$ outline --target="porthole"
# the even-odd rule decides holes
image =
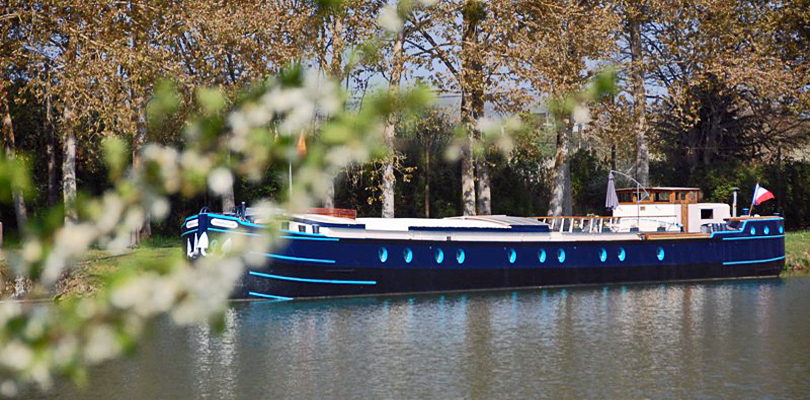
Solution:
[[[510,248],[507,253],[507,257],[510,264],[515,262],[517,257],[516,252],[515,250]]]
[[[566,255],[564,249],[558,249],[557,256],[559,262],[562,263],[565,261]]]
[[[457,249],[456,254],[456,259],[459,265],[464,263],[466,257],[465,252],[463,249]]]
[[[403,251],[403,258],[406,263],[411,263],[413,256],[412,250],[409,248],[405,248]]]
[[[546,251],[543,249],[542,249],[538,251],[538,259],[540,262],[541,263],[545,263],[546,259]]]
[[[439,248],[435,250],[435,254],[434,255],[436,263],[440,264],[442,263],[444,258],[444,254],[443,250]]]
[[[784,229],[783,226],[779,226],[779,233],[782,234],[784,233]]]
[[[600,249],[599,258],[601,262],[605,262],[607,258],[607,252],[605,248],[602,248]]]
[[[756,229],[755,227],[751,227],[750,230],[750,235],[755,235],[756,233]]]
[[[384,263],[387,261],[388,256],[388,252],[386,248],[385,247],[381,247],[378,251],[378,256],[380,261]]]
[[[620,261],[624,261],[626,258],[626,252],[624,248],[622,247],[620,247],[617,254],[618,258]]]
[[[764,234],[767,235],[769,234],[769,230],[770,231],[768,226],[765,226],[764,229]]]
[[[663,260],[665,256],[665,252],[663,248],[662,247],[658,247],[657,252],[656,254],[659,261],[663,261]]]

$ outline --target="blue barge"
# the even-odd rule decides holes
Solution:
[[[622,222],[602,220],[577,226],[575,219],[569,225],[539,221],[535,218],[499,216],[458,217],[439,219],[418,219],[346,218],[315,214],[292,215],[282,225],[282,247],[262,254],[267,262],[263,267],[248,269],[232,295],[237,298],[280,299],[428,292],[441,292],[570,285],[770,277],[778,277],[785,260],[783,219],[778,217],[724,217],[722,221],[704,224],[699,232],[658,230],[651,232],[605,228],[622,226]],[[254,235],[267,226],[243,209],[234,213],[202,212],[186,219],[182,228],[187,254],[193,258],[213,251],[231,235]]]

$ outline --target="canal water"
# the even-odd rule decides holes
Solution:
[[[62,381],[43,399],[250,399],[784,399],[810,399],[810,277],[790,279],[631,286],[618,286],[292,302],[238,302],[228,308],[225,332],[217,336],[206,325],[179,329],[166,321],[158,323],[135,357],[112,362],[91,371],[89,388],[81,389]]]

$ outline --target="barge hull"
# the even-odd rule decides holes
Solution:
[[[234,298],[247,298],[294,299],[342,296],[360,296],[407,293],[464,291],[557,286],[698,280],[777,277],[784,266],[784,259],[768,262],[742,265],[700,264],[638,267],[605,267],[516,269],[502,268],[459,270],[432,268],[390,269],[384,270],[376,268],[326,269],[321,266],[311,266],[274,262],[271,267],[261,270],[254,270],[247,273],[235,290]]]

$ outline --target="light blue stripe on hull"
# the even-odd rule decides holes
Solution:
[[[724,241],[742,240],[761,239],[769,239],[782,238],[785,236],[783,235],[774,235],[770,236],[755,236],[739,237],[735,237],[723,238]]]
[[[339,241],[339,238],[323,237],[317,237],[297,236],[281,236],[282,239],[299,240],[320,241]]]
[[[257,297],[274,299],[281,300],[293,300],[293,298],[289,297],[272,295],[254,292],[251,292],[253,291],[247,293],[251,296]]]
[[[252,271],[248,271],[250,275],[274,279],[291,281],[311,283],[345,284],[354,285],[376,285],[378,282],[371,280],[367,281],[353,280],[340,280],[320,279],[304,278],[292,277],[270,274],[261,273]]]
[[[275,254],[267,253],[259,253],[267,257],[275,259],[279,259],[288,261],[307,262],[319,263],[330,264],[335,264],[336,262],[335,260],[325,259],[305,258],[301,257],[287,256]]]
[[[776,261],[780,260],[785,259],[785,256],[782,256],[778,257],[767,259],[750,260],[738,261],[731,261],[725,262],[722,264],[727,265],[750,264],[757,263],[763,263]]]
[[[260,234],[241,231],[212,228],[209,227],[208,230],[211,231],[226,233],[238,234],[242,235],[253,236],[260,236]]]

